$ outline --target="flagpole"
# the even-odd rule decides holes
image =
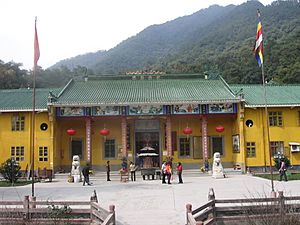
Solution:
[[[264,94],[264,98],[265,106],[264,108],[266,121],[267,139],[268,148],[269,154],[269,163],[271,178],[271,191],[274,192],[274,182],[273,175],[272,160],[272,156],[270,144],[270,138],[269,125],[268,116],[267,99],[266,87],[265,82],[264,69],[263,62],[261,65],[262,78]]]
[[[266,123],[267,137],[267,141],[269,156],[269,162],[271,178],[271,180],[272,196],[274,192],[275,194],[274,189],[273,172],[272,165],[272,156],[270,144],[270,138],[268,114],[267,101],[266,85],[264,72],[263,47],[263,32],[259,9],[257,9],[257,16],[259,21],[257,26],[257,30],[255,44],[253,49],[258,63],[261,68],[262,78],[264,99],[265,107],[264,107]]]
[[[35,83],[36,77],[36,70],[34,67],[33,72],[33,93],[32,106],[31,127],[31,139],[32,137],[31,144],[32,142],[31,148],[31,152],[32,172],[31,170],[32,178],[32,197],[34,197],[34,180],[35,182],[34,173],[34,159],[35,159],[34,155],[35,137],[35,107],[36,89],[36,81]]]
[[[31,193],[33,198],[34,196],[34,184],[35,180],[34,173],[34,162],[35,158],[34,156],[35,150],[34,152],[35,144],[35,117],[36,97],[36,74],[37,62],[39,58],[40,53],[39,50],[39,46],[37,32],[36,25],[37,21],[37,17],[35,17],[35,27],[34,46],[34,58],[33,77],[33,88],[32,107],[31,126],[31,160],[32,168],[31,166],[32,182],[32,189]]]

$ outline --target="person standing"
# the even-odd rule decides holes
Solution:
[[[136,181],[136,176],[135,171],[136,173],[136,167],[134,163],[132,162],[130,162],[130,166],[129,167],[131,175],[131,181]]]
[[[182,176],[183,167],[181,163],[182,162],[178,162],[176,169],[177,169],[177,173],[179,181],[179,183],[183,183]]]
[[[172,171],[170,162],[168,162],[166,163],[166,167],[165,171],[166,169],[166,174],[168,182],[168,184],[171,184],[170,180],[171,180]]]
[[[165,181],[166,175],[166,163],[164,160],[161,167],[162,178],[162,182],[163,184],[166,183],[166,179]]]
[[[280,181],[282,181],[282,177],[284,176],[285,181],[289,181],[287,179],[286,171],[287,169],[283,158],[281,158],[280,161],[280,167],[279,171],[280,175]]]
[[[107,161],[106,169],[107,175],[107,181],[111,181],[110,178],[110,161]]]
[[[83,176],[84,176],[83,185],[84,187],[86,182],[88,184],[86,185],[91,185],[90,181],[89,183],[89,179],[90,167],[88,162],[83,168],[82,171]]]

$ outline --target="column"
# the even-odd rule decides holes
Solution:
[[[169,157],[171,157],[173,152],[171,151],[173,151],[172,148],[172,140],[171,125],[171,118],[169,117],[167,117],[166,126],[166,137],[167,135],[166,139],[167,155]]]
[[[247,172],[246,171],[246,154],[247,156],[245,145],[245,140],[244,131],[245,133],[244,126],[244,109],[241,109],[240,112],[239,128],[240,140],[240,152],[242,155],[242,163],[241,168],[243,173]]]
[[[86,120],[86,158],[88,162],[92,163],[91,160],[91,120],[92,119],[88,118]]]
[[[121,131],[122,135],[121,133],[122,143],[122,157],[127,157],[128,153],[127,144],[127,124],[126,117],[122,117],[121,126]]]
[[[203,163],[207,158],[208,160],[208,136],[207,123],[207,119],[204,115],[202,118],[201,130],[202,128],[202,142],[203,158]]]

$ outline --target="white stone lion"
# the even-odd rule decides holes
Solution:
[[[72,166],[71,173],[72,177],[74,175],[80,175],[80,157],[78,155],[74,155],[73,157]]]
[[[219,152],[215,152],[214,155],[212,169],[212,177],[215,178],[222,178],[226,177],[224,175],[223,167],[221,163],[221,156]]]

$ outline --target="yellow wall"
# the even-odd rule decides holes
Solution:
[[[250,128],[245,126],[245,142],[256,142],[256,158],[247,158],[247,166],[261,166],[270,165],[269,148],[267,144],[267,132],[265,116],[265,108],[255,108],[257,109],[245,108],[245,120],[250,119],[254,121],[254,126]],[[270,141],[284,141],[284,154],[289,157],[290,157],[292,164],[300,164],[300,153],[291,153],[290,150],[289,142],[296,142],[300,143],[300,138],[299,134],[300,128],[298,124],[298,114],[299,108],[292,108],[288,107],[282,108],[272,108],[268,107],[268,112],[282,112],[283,122],[283,126],[279,127],[269,127]]]
[[[218,116],[214,118],[209,117],[207,120],[208,128],[208,136],[224,136],[224,154],[221,161],[228,166],[237,164],[242,166],[259,167],[269,166],[269,147],[267,143],[267,132],[264,108],[247,108],[243,109],[239,106],[238,113],[236,118]],[[85,119],[70,119],[50,117],[47,112],[36,113],[35,136],[35,168],[42,167],[59,169],[61,167],[70,169],[72,160],[70,145],[71,138],[83,140],[83,158],[80,160],[83,165],[86,161],[86,124]],[[19,163],[23,170],[30,165],[30,142],[31,112],[19,113],[25,116],[25,131],[11,131],[11,121],[13,113],[0,113],[0,161],[1,163],[10,157],[10,150],[12,146],[24,146],[25,150],[25,160]],[[120,165],[122,143],[121,136],[121,118],[111,119],[101,119],[92,121],[91,136],[91,150],[92,164],[104,168],[107,160],[103,158],[104,138],[98,132],[105,127],[109,129],[110,133],[106,138],[116,140],[116,159],[110,160],[112,165]],[[283,113],[283,127],[269,127],[270,141],[284,141],[284,154],[289,157],[293,165],[300,165],[300,153],[291,153],[290,150],[289,142],[296,142],[300,143],[300,127],[298,123],[300,107],[296,108],[285,107],[283,108],[268,108],[268,112],[275,111],[279,111]],[[191,136],[202,136],[201,131],[201,117],[177,117],[171,118],[172,130],[177,132],[177,149],[173,149],[174,153],[174,162],[179,162],[203,165],[203,159],[193,159],[193,154],[189,157],[178,157],[179,140],[178,137],[185,137],[182,131],[187,125],[193,129]],[[161,154],[166,153],[165,144],[165,130],[166,117],[157,118],[160,122],[160,142]],[[127,119],[127,124],[130,124],[130,134],[131,145],[129,151],[129,160],[133,160],[135,143],[134,142],[134,118]],[[38,151],[39,146],[48,147],[49,151],[48,162],[39,162]],[[246,142],[256,142],[256,156],[252,158],[246,157]],[[232,135],[240,134],[240,153],[233,153],[232,144]],[[226,130],[222,133],[217,133],[214,128],[219,125],[223,125]],[[71,137],[65,131],[70,128],[77,130],[77,134]],[[253,127],[246,127],[245,122],[249,119],[253,120],[254,124]],[[41,123],[47,123],[48,127],[47,131],[41,131],[40,128]],[[209,152],[211,152],[211,148],[209,144]],[[212,163],[212,157],[208,160]]]
[[[1,113],[0,116],[0,163],[2,163],[11,157],[11,146],[24,146],[24,161],[19,162],[22,170],[25,170],[27,166],[31,165],[31,155],[30,151],[31,145],[31,112],[20,112],[19,114],[25,116],[25,126],[24,131],[12,131],[12,119],[13,113]],[[34,157],[35,161],[35,168],[39,168],[50,167],[50,163],[52,162],[52,156],[50,152],[52,144],[52,139],[50,135],[50,129],[48,117],[48,113],[37,113],[35,116],[35,137],[36,135],[35,144],[35,153]],[[48,152],[49,154],[47,162],[39,162],[38,151],[39,146],[48,147]],[[48,123],[48,129],[45,131],[41,131],[40,128],[41,123]]]

